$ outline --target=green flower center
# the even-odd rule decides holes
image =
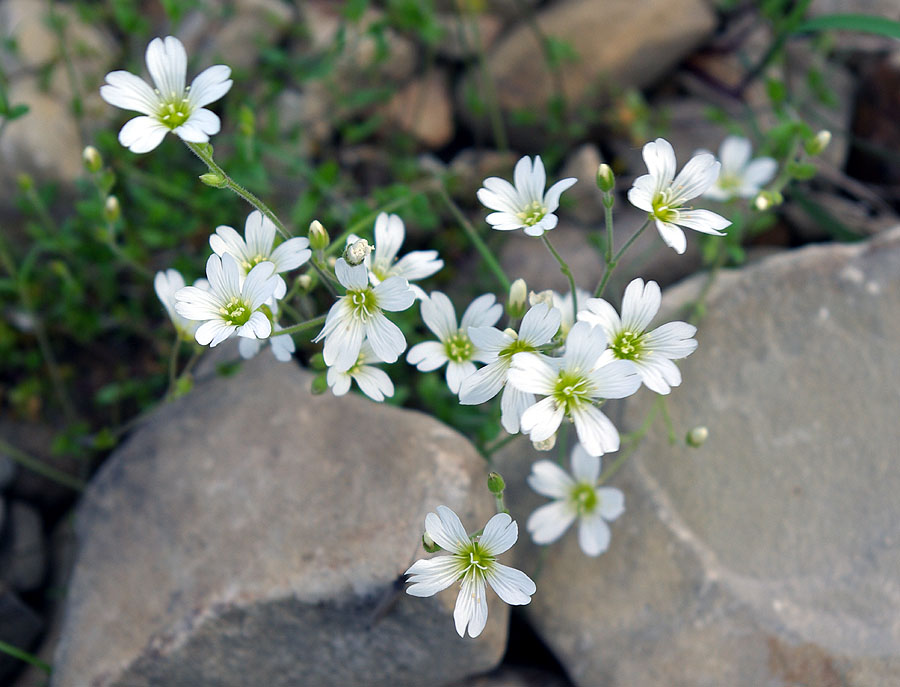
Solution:
[[[570,496],[571,500],[573,501],[579,515],[588,515],[594,512],[599,504],[600,500],[593,486],[585,482],[579,482],[573,489]]]
[[[573,409],[590,402],[588,380],[581,374],[568,371],[560,372],[554,388],[552,396],[556,401],[559,406],[564,408],[566,414],[570,414]]]
[[[624,330],[619,332],[615,339],[610,346],[616,358],[626,360],[639,360],[643,354],[644,348],[642,343],[643,333]]]
[[[671,190],[665,190],[655,195],[652,202],[653,212],[651,213],[655,218],[665,222],[673,222],[677,220],[678,216],[678,209],[681,205],[673,205],[673,195]]]
[[[383,260],[373,261],[370,268],[373,274],[377,277],[379,281],[383,281],[390,277],[390,270],[392,265],[391,261],[381,259]]]
[[[164,125],[170,129],[174,129],[182,125],[188,120],[192,113],[193,109],[188,98],[187,91],[181,96],[172,94],[166,101],[162,103],[157,114],[158,120]]]
[[[537,349],[526,341],[518,338],[499,352],[499,357],[508,357],[510,358],[518,352],[535,352]]]
[[[474,351],[474,347],[468,336],[461,331],[460,331],[445,341],[445,349],[447,357],[452,361],[457,362],[469,361]]]
[[[741,180],[740,176],[733,174],[719,176],[718,185],[723,191],[736,191],[741,185]]]
[[[354,316],[363,321],[365,321],[378,310],[377,300],[372,289],[367,288],[360,290],[348,290],[347,295],[353,310]]]
[[[262,262],[270,260],[268,256],[263,255],[259,254],[251,258],[242,260],[241,265],[245,272],[245,273],[249,273],[252,269],[254,267]]]
[[[458,553],[452,554],[458,562],[461,570],[460,579],[468,575],[483,575],[493,567],[496,558],[481,547],[477,541],[472,541]]]
[[[547,214],[547,208],[539,201],[533,201],[525,206],[516,216],[527,226],[532,226],[538,223]]]
[[[219,308],[222,318],[228,325],[241,326],[248,322],[252,314],[250,305],[236,297],[232,297],[226,304]]]

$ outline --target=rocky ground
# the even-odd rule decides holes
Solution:
[[[572,533],[544,554],[526,540],[523,521],[541,501],[523,483],[537,454],[526,441],[514,441],[494,459],[509,484],[508,503],[523,535],[513,557],[520,568],[541,571],[532,604],[512,612],[494,598],[484,636],[460,641],[451,620],[455,592],[423,600],[403,594],[402,573],[419,555],[422,517],[440,503],[452,506],[466,522],[485,521],[493,509],[484,487],[485,463],[469,440],[424,414],[351,397],[312,396],[306,369],[261,355],[229,377],[215,374],[215,359],[202,363],[192,394],[155,409],[95,471],[80,499],[0,453],[0,638],[53,663],[52,687],[171,685],[446,685],[450,687],[721,687],[887,687],[900,684],[900,519],[897,416],[900,344],[900,165],[880,151],[900,150],[900,43],[869,35],[840,33],[825,47],[797,39],[772,73],[795,85],[823,75],[834,101],[800,100],[800,116],[835,135],[814,180],[788,199],[773,225],[749,243],[748,263],[707,276],[693,236],[685,256],[654,250],[655,234],[641,236],[611,285],[615,294],[636,274],[661,282],[666,313],[684,318],[702,292],[706,303],[695,354],[680,365],[685,381],[666,405],[677,432],[704,424],[711,437],[698,449],[673,441],[659,422],[614,480],[626,494],[626,513],[612,525],[612,547],[596,560],[583,556]],[[246,76],[256,68],[262,46],[275,46],[298,59],[344,41],[334,80],[287,87],[274,98],[280,130],[298,134],[310,157],[330,152],[359,178],[384,180],[389,149],[372,142],[336,146],[333,119],[379,114],[385,138],[401,131],[413,140],[420,168],[454,172],[453,194],[480,220],[473,193],[486,175],[507,175],[518,155],[563,145],[558,175],[580,177],[553,240],[587,288],[603,269],[588,237],[602,222],[601,196],[591,182],[599,162],[614,164],[622,191],[642,169],[638,136],[659,117],[677,151],[716,147],[729,128],[705,116],[710,105],[737,117],[750,108],[764,125],[773,125],[764,81],[745,82],[748,66],[774,38],[752,3],[716,3],[711,0],[495,0],[462,22],[454,2],[435,2],[440,39],[429,43],[384,22],[390,3],[373,3],[348,32],[333,2],[221,0],[185,14],[177,33],[203,64],[222,59]],[[32,108],[0,135],[0,189],[12,189],[22,171],[71,193],[82,173],[81,151],[94,133],[119,121],[95,93],[105,73],[121,64],[123,38],[113,27],[83,22],[74,3],[53,4],[66,20],[71,73],[61,60],[42,0],[0,0],[0,36],[16,38],[17,52],[0,52],[8,99]],[[0,437],[75,479],[91,468],[53,447],[53,424],[0,416]],[[507,272],[536,288],[568,288],[535,240],[511,235],[500,257]],[[522,116],[543,109],[549,93],[563,94],[570,112],[596,113],[569,139]],[[893,0],[812,0],[809,16],[856,11],[900,20]],[[26,687],[48,684],[44,673],[0,653],[0,683]],[[349,112],[346,95],[363,87],[361,73],[391,87],[390,97]],[[579,56],[555,72],[539,57],[540,35],[557,37]],[[651,407],[644,392],[615,408],[619,426],[635,431]],[[487,112],[473,92],[493,98],[507,122],[510,150],[502,151]],[[619,194],[616,229],[627,239],[644,220]],[[17,217],[11,192],[0,192],[0,218]],[[640,89],[647,112],[627,104],[626,89]],[[160,10],[149,9],[150,22],[164,30]],[[70,115],[75,95],[85,115]]]

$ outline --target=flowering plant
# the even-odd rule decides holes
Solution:
[[[242,233],[221,225],[210,235],[206,279],[190,287],[174,268],[156,275],[155,288],[181,340],[212,347],[237,335],[241,357],[254,357],[267,342],[276,359],[289,362],[298,348],[293,337],[302,337],[304,350],[321,343],[321,351],[309,358],[319,373],[313,389],[343,396],[355,383],[375,403],[394,397],[396,385],[382,365],[404,361],[424,373],[443,370],[447,391],[463,407],[488,403],[499,395],[500,424],[509,437],[525,433],[537,450],[548,450],[568,437],[561,429],[573,424],[578,441],[571,447],[571,474],[546,459],[534,464],[528,483],[535,491],[554,500],[533,512],[526,526],[536,544],[551,544],[578,520],[578,540],[585,554],[596,557],[610,547],[610,523],[624,512],[624,493],[606,484],[628,456],[623,453],[601,474],[601,456],[621,450],[622,435],[601,408],[609,400],[630,397],[642,387],[663,396],[683,382],[676,362],[696,349],[695,325],[675,321],[651,328],[663,298],[658,284],[635,277],[627,286],[618,311],[605,297],[609,279],[634,241],[652,224],[665,244],[681,255],[688,247],[683,228],[722,237],[732,222],[716,212],[688,204],[703,195],[714,200],[770,198],[781,189],[762,189],[775,176],[774,160],[753,157],[748,140],[728,138],[719,155],[698,151],[677,174],[675,150],[664,138],[648,142],[642,150],[648,173],[636,178],[626,198],[647,215],[642,226],[617,248],[614,232],[615,176],[608,165],[601,165],[595,178],[606,211],[603,235],[605,268],[592,292],[579,289],[570,266],[548,238],[552,230],[558,232],[561,195],[579,180],[567,177],[546,188],[547,175],[541,156],[523,156],[515,165],[512,182],[498,177],[487,177],[475,196],[488,210],[486,226],[501,232],[519,231],[543,244],[569,282],[568,293],[530,292],[522,279],[510,280],[487,243],[442,187],[438,189],[501,288],[499,293],[481,293],[460,311],[450,295],[422,284],[445,266],[437,250],[413,250],[398,258],[407,233],[401,216],[381,210],[364,226],[350,226],[335,240],[320,222],[313,221],[306,236],[296,236],[268,205],[230,178],[215,159],[209,138],[220,130],[219,117],[204,107],[225,95],[232,84],[228,66],[208,67],[185,88],[187,57],[182,43],[172,36],[151,41],[145,57],[155,88],[136,76],[119,70],[108,74],[100,95],[110,104],[142,113],[122,128],[118,140],[135,154],[155,149],[169,131],[179,136],[209,170],[199,178],[210,187],[232,190],[252,206]],[[528,575],[495,560],[517,542],[518,528],[505,507],[503,478],[492,472],[487,483],[499,510],[479,532],[469,534],[453,511],[442,504],[425,517],[425,544],[431,553],[442,549],[447,555],[417,561],[408,570],[411,596],[429,596],[459,583],[454,620],[458,635],[479,636],[487,620],[486,586],[510,605],[528,604],[537,587]],[[417,310],[429,335],[408,348],[409,320]],[[486,457],[507,439],[497,436]],[[298,294],[304,295],[303,308],[295,307]]]

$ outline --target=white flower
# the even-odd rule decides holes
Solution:
[[[272,335],[267,340],[270,345],[271,352],[276,359],[282,362],[289,362],[292,358],[293,354],[296,349],[295,343],[290,335]],[[241,337],[238,343],[238,349],[240,356],[244,359],[250,359],[256,356],[265,342],[255,339],[245,338]],[[280,332],[283,328],[278,324],[273,322],[273,332]]]
[[[704,233],[722,236],[722,230],[732,223],[718,214],[706,210],[682,209],[685,203],[707,191],[715,182],[719,174],[720,164],[710,153],[701,153],[692,157],[676,177],[676,160],[673,148],[665,139],[659,138],[644,145],[643,155],[649,174],[638,177],[628,194],[629,201],[638,208],[648,212],[664,242],[681,254],[686,251],[686,237],[679,225]]]
[[[633,361],[644,384],[650,389],[660,394],[668,394],[672,387],[680,385],[682,380],[679,368],[671,361],[687,357],[697,348],[697,342],[693,337],[697,327],[681,321],[667,323],[651,331],[646,330],[661,305],[661,293],[658,284],[652,281],[645,283],[639,278],[629,283],[624,293],[621,318],[610,304],[602,299],[591,299],[586,302],[586,309],[578,313],[578,320],[601,327],[609,342],[609,347],[602,357],[601,361],[617,359]]]
[[[705,191],[704,196],[712,200],[726,201],[735,197],[752,198],[768,183],[773,179],[777,170],[777,162],[771,157],[762,157],[751,160],[752,146],[748,139],[737,136],[727,136],[721,144],[718,158],[721,164],[721,172],[715,184]]]
[[[529,486],[538,493],[556,500],[535,510],[529,518],[526,526],[536,544],[548,544],[558,540],[575,520],[579,521],[578,541],[582,551],[589,556],[598,556],[608,548],[611,533],[605,521],[613,521],[624,512],[624,495],[619,489],[612,487],[598,487],[597,481],[600,474],[601,458],[590,455],[580,444],[576,444],[571,456],[571,476],[555,463],[548,460],[537,461],[532,467],[532,472],[527,479]]]
[[[330,367],[327,372],[327,382],[335,396],[342,396],[350,390],[351,380],[355,380],[361,391],[374,401],[381,402],[384,398],[393,396],[394,387],[388,375],[382,370],[369,364],[373,362],[382,362],[375,354],[369,341],[364,341],[361,347],[359,355],[355,364],[345,371],[339,371],[334,367]]]
[[[503,307],[496,303],[494,294],[484,294],[473,301],[464,312],[459,328],[453,304],[442,292],[435,292],[421,301],[421,315],[426,325],[440,340],[418,343],[410,349],[406,360],[424,372],[436,370],[447,363],[446,380],[449,389],[455,394],[459,392],[462,381],[477,370],[473,361],[486,362],[485,355],[471,340],[468,333],[470,327],[489,327],[496,323],[503,314]]]
[[[176,294],[176,312],[186,318],[204,322],[196,329],[195,336],[198,343],[214,347],[234,334],[243,337],[265,339],[271,334],[271,325],[269,319],[259,308],[271,298],[278,284],[272,263],[266,262],[257,264],[242,282],[238,266],[233,257],[227,254],[221,258],[213,253],[207,261],[206,272],[210,287],[209,292],[193,286],[181,288]]]
[[[579,441],[592,456],[618,450],[620,437],[614,425],[594,404],[600,400],[628,397],[639,388],[641,380],[632,362],[621,360],[601,360],[601,355],[606,347],[606,338],[601,328],[593,328],[587,322],[577,322],[569,332],[562,358],[552,359],[529,353],[514,354],[508,382],[523,392],[545,395],[544,399],[530,406],[521,416],[521,430],[528,434],[533,442],[540,442],[552,437],[565,416],[574,422]]]
[[[485,627],[488,612],[485,581],[489,584],[503,601],[510,605],[527,605],[536,590],[534,582],[523,572],[496,562],[496,557],[510,549],[517,540],[518,526],[507,513],[500,513],[490,519],[479,537],[470,537],[456,514],[447,506],[437,506],[437,514],[429,513],[425,520],[425,530],[434,542],[450,554],[416,561],[405,573],[410,576],[407,594],[419,597],[431,596],[455,583],[461,582],[454,612],[455,627],[460,637],[465,636],[467,628],[470,637],[477,637]]]
[[[323,355],[327,366],[333,366],[339,371],[347,371],[357,362],[363,341],[368,339],[376,356],[387,363],[395,362],[406,347],[406,341],[400,329],[383,315],[383,310],[394,311],[406,310],[414,303],[415,297],[406,280],[397,276],[391,277],[374,287],[370,286],[365,265],[351,266],[341,257],[335,263],[335,273],[338,280],[346,289],[346,295],[340,298],[330,309],[323,328],[313,342],[324,340]]]
[[[296,237],[286,240],[273,249],[276,232],[275,224],[256,209],[248,215],[245,224],[245,235],[243,239],[232,227],[223,225],[216,228],[216,233],[210,236],[209,241],[212,250],[221,257],[228,253],[235,258],[244,278],[254,266],[264,261],[272,263],[277,274],[295,269],[305,263],[311,256],[308,239],[304,237]],[[285,297],[287,287],[283,277],[277,276],[278,286],[274,295],[275,300]]]
[[[486,221],[495,229],[505,231],[523,228],[527,235],[538,237],[557,226],[558,218],[554,213],[559,205],[559,199],[562,193],[578,181],[574,178],[569,178],[558,181],[545,192],[546,174],[540,156],[536,156],[533,161],[527,156],[523,156],[517,163],[514,170],[515,187],[503,178],[491,177],[484,180],[484,186],[478,190],[477,197],[484,206],[495,211],[486,217]]]
[[[181,338],[187,341],[192,341],[199,322],[190,320],[177,313],[175,306],[175,293],[186,285],[184,279],[177,270],[171,268],[163,272],[157,272],[154,279],[154,288],[158,298],[165,308],[169,317]],[[199,279],[194,282],[194,286],[203,290],[209,290],[209,282],[205,279]]]
[[[561,313],[543,302],[529,309],[523,318],[518,333],[510,329],[501,331],[493,327],[470,327],[469,337],[482,353],[482,361],[489,363],[463,381],[459,390],[460,403],[464,405],[477,405],[494,397],[503,389],[501,400],[501,424],[509,434],[518,433],[521,414],[536,401],[534,395],[508,385],[507,380],[513,357],[518,352],[537,352],[539,348],[551,341],[559,330]]]
[[[398,260],[397,255],[405,239],[405,226],[400,217],[394,214],[379,213],[374,226],[374,250],[366,257],[365,262],[372,285],[377,285],[392,276],[402,277],[409,282],[417,281],[433,275],[445,265],[435,250],[411,251]],[[419,287],[409,284],[419,299],[426,295]],[[351,235],[348,239],[348,245],[358,237]]]
[[[217,115],[204,107],[225,95],[231,87],[230,68],[224,65],[217,65],[207,68],[196,77],[189,87],[185,88],[187,58],[184,46],[177,38],[169,36],[164,39],[154,38],[146,49],[146,61],[155,89],[138,76],[121,70],[106,74],[106,84],[100,88],[100,96],[111,105],[143,114],[125,123],[119,134],[119,143],[136,153],[149,152],[157,147],[167,132],[171,131],[187,142],[202,143],[220,131],[220,121]]]

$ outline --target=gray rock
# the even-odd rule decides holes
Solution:
[[[549,5],[536,13],[536,20],[543,34],[569,43],[578,56],[577,61],[563,64],[561,71],[565,96],[574,105],[596,104],[605,87],[642,87],[650,85],[698,45],[715,27],[715,17],[704,0],[609,0],[600,7],[591,0],[569,0]],[[555,91],[552,75],[546,64],[533,27],[527,22],[521,22],[506,34],[489,55],[488,68],[495,86],[498,104],[504,111],[525,110],[541,112]],[[476,66],[461,84],[457,94],[460,107],[473,120],[481,122],[467,107],[467,97],[479,79]],[[534,143],[533,130],[529,142]]]
[[[499,661],[505,646],[508,608],[494,598],[486,631],[478,641],[463,641],[456,635],[451,618],[457,592],[450,590],[426,600],[404,595],[400,575],[422,553],[420,541],[425,513],[447,503],[473,529],[488,520],[494,506],[484,485],[485,463],[461,436],[427,417],[357,397],[310,396],[310,374],[261,354],[233,376],[200,382],[190,395],[163,407],[106,462],[85,494],[78,516],[79,554],[67,598],[66,618],[55,660],[54,687],[125,685],[404,685],[433,684],[435,675],[448,682],[490,669]]]
[[[0,582],[0,640],[24,650],[29,650],[41,631],[43,624],[39,616],[19,599],[15,594]],[[8,655],[4,652],[0,652],[0,680],[7,681],[24,665],[18,660]]]
[[[570,687],[571,683],[566,680],[564,676],[539,669],[516,666],[501,666],[497,670],[485,675],[474,677],[452,685],[452,687]]]
[[[596,176],[599,165],[604,161],[597,146],[591,143],[587,143],[578,147],[567,156],[565,163],[559,174],[559,178],[566,178],[573,177],[579,179],[577,183],[567,191],[565,195],[566,203],[572,216],[581,224],[602,226],[604,220],[605,210],[602,203],[603,195],[596,184]]]
[[[503,20],[495,14],[480,13],[474,16],[459,11],[451,13],[440,13],[436,15],[436,20],[442,31],[441,36],[435,47],[438,54],[446,58],[458,60],[463,60],[475,57],[478,53],[479,41],[482,50],[486,52],[493,46],[503,27]]]
[[[425,75],[410,82],[393,96],[386,106],[389,119],[402,130],[414,137],[419,142],[430,148],[440,148],[450,142],[454,132],[453,109],[447,75],[442,71],[434,69]]]
[[[0,533],[0,582],[4,583],[12,589],[21,592],[32,591],[42,586],[47,566],[47,561],[40,513],[29,505],[20,501],[9,501],[4,533]]]
[[[896,686],[900,667],[900,593],[897,588],[900,472],[895,468],[900,432],[896,421],[900,312],[900,232],[898,228],[863,244],[813,247],[783,254],[720,277],[709,292],[696,353],[680,363],[685,384],[674,391],[667,407],[677,433],[701,424],[709,427],[710,437],[700,449],[670,442],[659,422],[613,482],[626,492],[626,513],[613,524],[611,549],[594,561],[582,556],[571,534],[548,556],[527,616],[579,685],[783,687],[798,685]],[[696,297],[706,280],[699,276],[664,294],[665,321]],[[624,428],[638,426],[654,399],[645,390],[626,402]],[[533,503],[524,498],[512,515],[525,518]],[[518,452],[518,462],[505,461],[526,471],[530,459]]]
[[[279,0],[238,0],[233,3],[233,10],[223,13],[223,19],[214,26],[207,26],[204,37],[209,40],[200,53],[208,64],[223,62],[234,68],[243,69],[250,69],[258,62],[261,49],[267,46],[276,45],[290,29],[292,24],[296,19],[294,10],[290,4]]]
[[[0,453],[0,493],[6,489],[12,482],[15,478],[17,470],[16,463],[8,456]]]

